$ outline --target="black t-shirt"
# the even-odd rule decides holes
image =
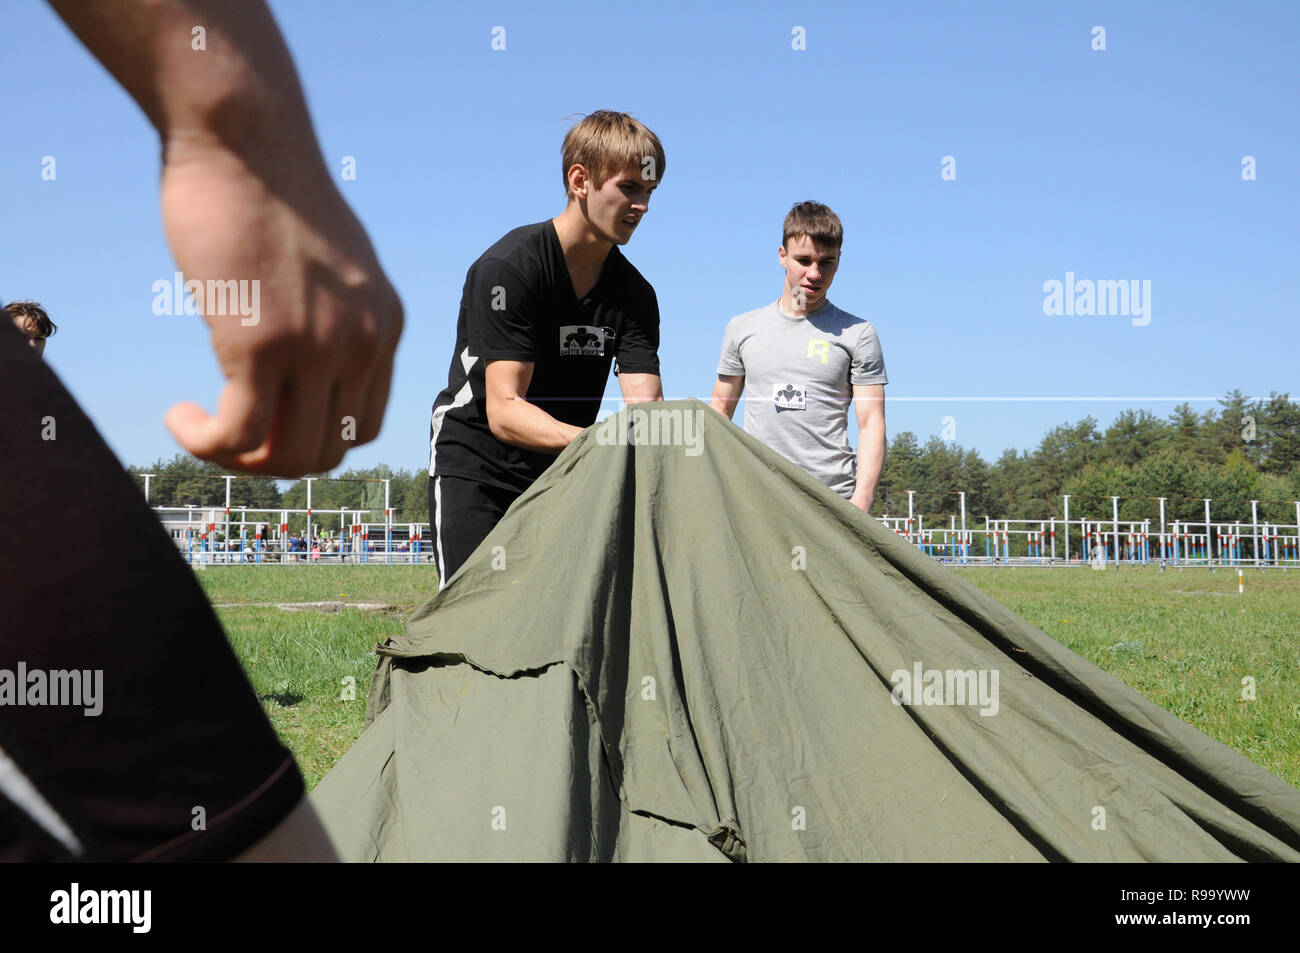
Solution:
[[[489,249],[469,269],[463,291],[457,327],[457,340],[446,387],[435,400],[432,414],[430,475],[456,476],[521,493],[555,460],[555,455],[530,451],[503,443],[490,432],[486,411],[484,366],[487,360],[532,361],[534,368],[526,399],[562,422],[585,428],[596,421],[612,361],[618,359],[613,372],[658,374],[659,312],[654,290],[614,245],[610,250],[597,283],[581,302],[576,298],[559,238],[551,220],[512,230]]]

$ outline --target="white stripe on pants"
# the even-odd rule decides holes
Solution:
[[[445,586],[446,580],[445,570],[446,561],[441,538],[441,494],[440,477],[434,477],[435,512],[433,516],[434,524],[433,528],[435,541],[439,575],[439,591]]]

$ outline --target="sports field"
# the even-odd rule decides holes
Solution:
[[[1300,787],[1300,572],[1245,572],[1245,594],[1238,595],[1236,570],[1159,571],[1152,567],[1095,572],[1084,569],[964,569],[958,573],[1052,636],[1205,733],[1229,745],[1293,785]],[[314,787],[361,733],[375,643],[403,629],[405,619],[437,590],[433,567],[343,566],[292,567],[215,567],[197,573],[278,732],[296,755],[310,787]],[[349,700],[349,675],[356,686]]]

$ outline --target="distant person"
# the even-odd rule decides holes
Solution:
[[[839,309],[826,297],[839,267],[843,233],[839,217],[824,204],[805,202],[795,205],[785,219],[778,260],[784,272],[784,286],[779,300],[731,319],[726,328],[710,406],[730,419],[746,386],[752,391],[745,410],[745,430],[861,509],[869,513],[883,467],[886,443],[884,389],[887,379],[880,344],[872,323]],[[847,438],[847,416],[851,404],[855,409],[860,432],[859,450],[855,453]]]
[[[29,346],[35,350],[38,356],[43,356],[47,339],[57,331],[57,327],[40,304],[33,301],[15,301],[0,309],[0,320],[7,319],[22,332],[27,335]]]
[[[0,496],[25,502],[13,512],[8,532],[25,545],[0,547],[0,595],[13,625],[0,626],[0,659],[32,671],[82,671],[102,674],[103,706],[95,717],[72,705],[13,705],[0,711],[0,860],[115,860],[336,859],[305,792],[300,770],[269,722],[201,589],[140,492],[71,396],[11,322],[0,322]],[[165,422],[186,451],[224,467],[285,478],[331,470],[349,447],[375,439],[382,423],[403,312],[364,231],[340,195],[317,143],[296,74],[274,20],[261,0],[50,0],[53,8],[136,100],[160,134],[162,222],[179,270],[194,281],[259,281],[261,313],[251,326],[238,315],[204,315],[226,384],[212,416],[195,402],[174,405]],[[125,551],[122,559],[67,562],[59,550],[84,531],[90,552]],[[195,23],[205,26],[205,51],[189,48]],[[356,418],[355,442],[345,438],[342,417]],[[33,564],[57,570],[32,574]]]
[[[512,230],[483,253],[469,269],[463,290],[447,386],[434,400],[430,432],[429,505],[440,585],[445,585],[512,504],[598,414],[612,363],[625,401],[662,401],[659,361],[659,309],[653,288],[618,250],[631,239],[665,170],[665,152],[656,134],[628,114],[603,110],[588,115],[567,132],[561,151],[567,205],[557,217]]]

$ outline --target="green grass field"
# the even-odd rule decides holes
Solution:
[[[958,569],[961,575],[1061,642],[1207,734],[1230,746],[1300,788],[1300,572],[1246,572],[1246,594],[1238,596],[1236,571],[1129,569],[1095,572],[1080,568]],[[374,644],[403,629],[405,619],[437,590],[433,567],[379,566],[298,566],[267,568],[215,567],[196,573],[220,617],[274,726],[299,760],[309,787],[314,787],[362,732],[367,687],[375,665]],[[286,611],[276,606],[304,602],[369,603],[391,608],[338,608]],[[1244,678],[1254,679],[1254,700],[1242,699]],[[355,684],[354,697],[345,700],[349,675]]]

